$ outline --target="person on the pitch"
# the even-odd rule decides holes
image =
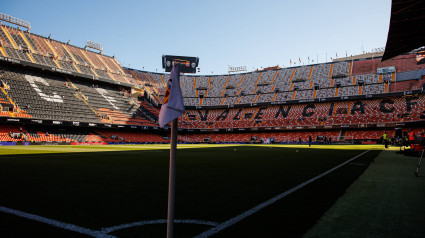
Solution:
[[[408,138],[409,142],[408,140],[408,145],[410,145],[414,144],[415,135],[413,131],[411,129],[408,133]]]
[[[311,134],[309,137],[309,147],[311,147],[312,139]]]
[[[387,147],[388,149],[388,136],[386,132],[384,132],[383,137],[383,141],[386,149]]]

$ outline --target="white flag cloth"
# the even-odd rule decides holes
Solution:
[[[177,118],[185,112],[185,109],[181,92],[179,79],[180,73],[180,68],[179,70],[180,64],[175,62],[171,71],[171,75],[167,85],[167,89],[164,98],[163,104],[160,111],[159,118],[159,123],[160,127],[163,127],[173,120]]]

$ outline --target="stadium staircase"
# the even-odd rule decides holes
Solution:
[[[87,101],[87,97],[83,94],[79,88],[77,87],[66,77],[66,79],[75,90],[76,91],[74,95],[76,98],[82,100],[98,117],[99,115],[99,113],[95,110],[90,105]]]
[[[144,117],[152,122],[158,122],[159,112],[153,105],[146,101],[142,101],[140,102],[140,106],[138,109],[139,113],[140,111]]]
[[[345,140],[345,136],[346,132],[345,130],[341,130],[337,138],[338,141],[344,141]]]
[[[13,117],[17,116],[22,117],[32,117],[25,112],[27,111],[22,110],[19,108],[8,94],[5,88],[3,87],[2,87],[0,88],[3,96],[0,98],[4,99],[2,100],[7,99],[7,103],[8,102],[13,105],[13,111],[9,111],[9,114]],[[15,114],[16,112],[16,116]]]
[[[4,57],[8,57],[8,56],[3,47],[0,46],[0,51]]]
[[[2,34],[1,34],[4,39],[8,39],[8,40],[12,45],[14,49],[18,49],[18,46],[17,45],[7,30],[4,26],[1,26]]]
[[[103,130],[98,129],[97,131],[96,129],[94,134],[98,135],[98,136],[103,139],[100,141],[104,141],[109,142],[114,140],[107,135],[107,134],[102,131]]]

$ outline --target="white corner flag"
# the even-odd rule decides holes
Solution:
[[[174,63],[171,71],[170,80],[168,81],[167,88],[164,98],[159,117],[159,123],[160,127],[164,127],[166,125],[171,122],[170,158],[169,177],[168,209],[167,220],[167,238],[173,238],[174,228],[174,214],[175,192],[175,175],[177,143],[177,131],[178,117],[184,113],[185,111],[180,85],[179,79],[180,73],[180,63]]]
[[[159,118],[159,123],[160,127],[163,127],[173,120],[177,118],[185,112],[185,109],[182,96],[179,79],[180,73],[180,63],[175,63],[171,71],[170,80],[168,81],[167,88],[164,98],[163,104],[160,111]]]

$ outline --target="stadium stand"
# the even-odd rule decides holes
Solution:
[[[397,67],[401,65],[408,70],[421,68],[412,65],[411,56],[407,59],[401,58],[384,63],[378,62],[376,58],[359,61],[347,61],[289,68],[240,74],[209,76],[186,76],[181,77],[182,90],[186,105],[195,107],[202,106],[243,105],[254,103],[308,99],[331,97],[339,97],[387,93],[396,91],[396,74],[378,74],[377,69],[381,67]],[[167,75],[154,74],[156,79],[154,85],[165,85]],[[161,100],[165,91],[165,87],[159,86],[157,91],[158,97],[154,104],[161,104]],[[423,84],[418,83],[410,88],[419,89]],[[400,62],[405,60],[409,62],[405,65]],[[404,73],[397,68],[397,72]],[[139,81],[143,81],[143,75]],[[153,74],[147,72],[143,74]]]
[[[90,78],[97,77],[121,83],[139,85],[138,81],[133,79],[131,74],[127,74],[114,58],[103,55],[51,39],[11,27],[3,25],[1,25],[0,38],[4,51],[2,51],[3,56],[23,61],[56,68],[60,70],[64,70],[88,76]]]
[[[346,62],[340,62],[332,64],[331,68],[332,74],[332,78],[338,78],[345,77],[349,76],[350,67],[350,63],[345,61]]]
[[[30,117],[41,119],[73,121],[88,122],[106,122],[114,124],[127,124],[148,125],[153,126],[157,118],[152,111],[146,110],[147,104],[143,107],[137,99],[131,98],[128,91],[123,89],[119,90],[116,86],[105,84],[95,84],[86,80],[44,73],[12,66],[0,65],[1,74],[0,79],[9,86],[2,89],[2,100],[15,105],[17,112],[16,117]]]
[[[1,125],[0,128],[0,141],[21,141],[22,136],[21,133],[16,126],[10,125]]]
[[[280,106],[258,107],[236,109],[187,110],[187,117],[183,117],[181,121],[181,128],[196,128],[194,123],[198,120],[197,116],[203,115],[201,121],[209,125],[213,128],[224,129],[230,126],[233,128],[245,128],[247,124],[252,126],[261,120],[261,126],[268,127],[291,126],[322,126],[327,125],[338,126],[357,124],[390,123],[394,123],[410,121],[420,121],[423,115],[423,108],[425,97],[421,95],[420,97],[416,98],[407,97],[407,98],[392,97],[388,98],[358,101],[343,101],[331,103],[301,104],[293,104],[285,106]]]
[[[218,133],[202,134],[187,134],[179,135],[178,139],[185,142],[216,142],[245,143],[257,143],[261,142],[261,138],[265,139],[270,138],[274,138],[274,143],[299,143],[299,137],[302,143],[307,143],[310,135],[317,142],[323,142],[323,138],[326,136],[328,138],[332,137],[332,141],[336,142],[340,142],[339,138],[339,131],[315,131],[309,132],[303,131],[301,132],[271,132],[249,133],[230,133],[222,134]]]
[[[249,142],[254,133],[262,137],[275,137],[277,141],[291,141],[306,138],[308,134],[337,137],[335,141],[341,141],[345,138],[360,138],[377,140],[384,129],[392,135],[396,126],[420,128],[425,118],[423,89],[425,81],[425,65],[417,65],[414,52],[382,62],[377,58],[343,61],[287,68],[276,68],[239,74],[217,75],[182,75],[180,83],[187,112],[180,118],[179,127],[184,131],[180,141],[202,141],[209,136],[213,142]],[[1,141],[14,141],[99,142],[114,143],[131,141],[165,143],[168,131],[158,129],[158,116],[170,74],[149,72],[133,69],[123,68],[115,58],[45,37],[0,24],[1,57],[0,74],[1,85],[0,98]],[[197,134],[188,133],[196,129]],[[204,131],[215,132],[211,134]]]
[[[36,142],[61,142],[98,143],[119,143],[128,142],[151,143],[161,143],[167,142],[169,141],[157,133],[146,131],[136,133],[132,130],[114,129],[84,128],[80,128],[59,126],[55,127],[43,125],[20,125],[18,126],[14,125],[0,124],[0,142],[15,142],[19,141]]]

